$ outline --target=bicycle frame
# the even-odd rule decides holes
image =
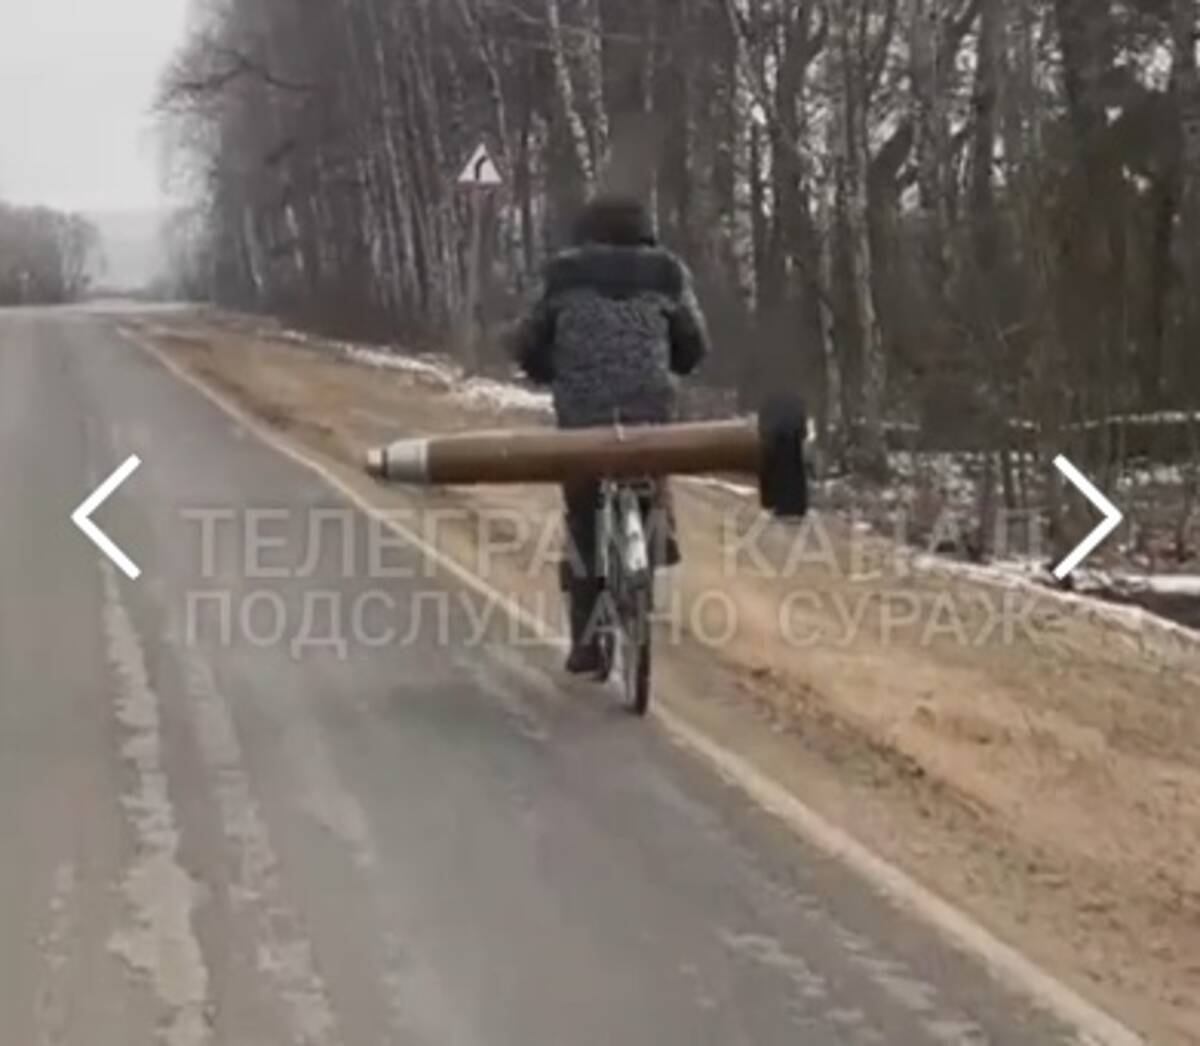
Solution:
[[[601,498],[597,532],[598,568],[605,610],[599,639],[603,651],[600,678],[606,680],[615,664],[620,664],[627,704],[638,715],[645,715],[650,693],[650,647],[649,616],[653,600],[653,570],[641,505],[644,483],[606,480],[601,482]]]
[[[625,583],[638,580],[649,574],[650,568],[648,543],[638,495],[638,483],[604,480],[601,485],[601,507],[597,539],[600,577],[606,582],[614,577],[612,558],[615,549],[621,560],[616,565]]]

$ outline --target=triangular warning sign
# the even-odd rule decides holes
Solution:
[[[481,144],[476,150],[459,176],[458,183],[464,186],[493,187],[501,185],[502,181],[499,171],[485,145]]]

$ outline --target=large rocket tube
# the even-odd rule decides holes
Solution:
[[[616,478],[730,472],[757,476],[763,506],[781,517],[800,518],[808,512],[808,486],[804,452],[808,421],[801,401],[785,397],[766,403],[756,419],[571,430],[494,431],[405,439],[366,452],[367,473],[385,481],[422,485],[558,483],[580,477]]]
[[[381,479],[399,483],[451,485],[526,483],[556,483],[583,475],[622,477],[713,472],[759,473],[763,445],[757,423],[753,420],[570,430],[494,431],[402,440],[367,452],[366,471]]]

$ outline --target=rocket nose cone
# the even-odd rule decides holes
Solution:
[[[365,465],[367,473],[375,477],[381,478],[385,476],[387,464],[386,448],[377,447],[368,449],[366,456]]]

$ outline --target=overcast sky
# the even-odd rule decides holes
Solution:
[[[0,0],[0,199],[21,203],[42,203],[66,209],[97,210],[154,207],[162,202],[156,144],[149,115],[159,73],[182,37],[187,0]]]

